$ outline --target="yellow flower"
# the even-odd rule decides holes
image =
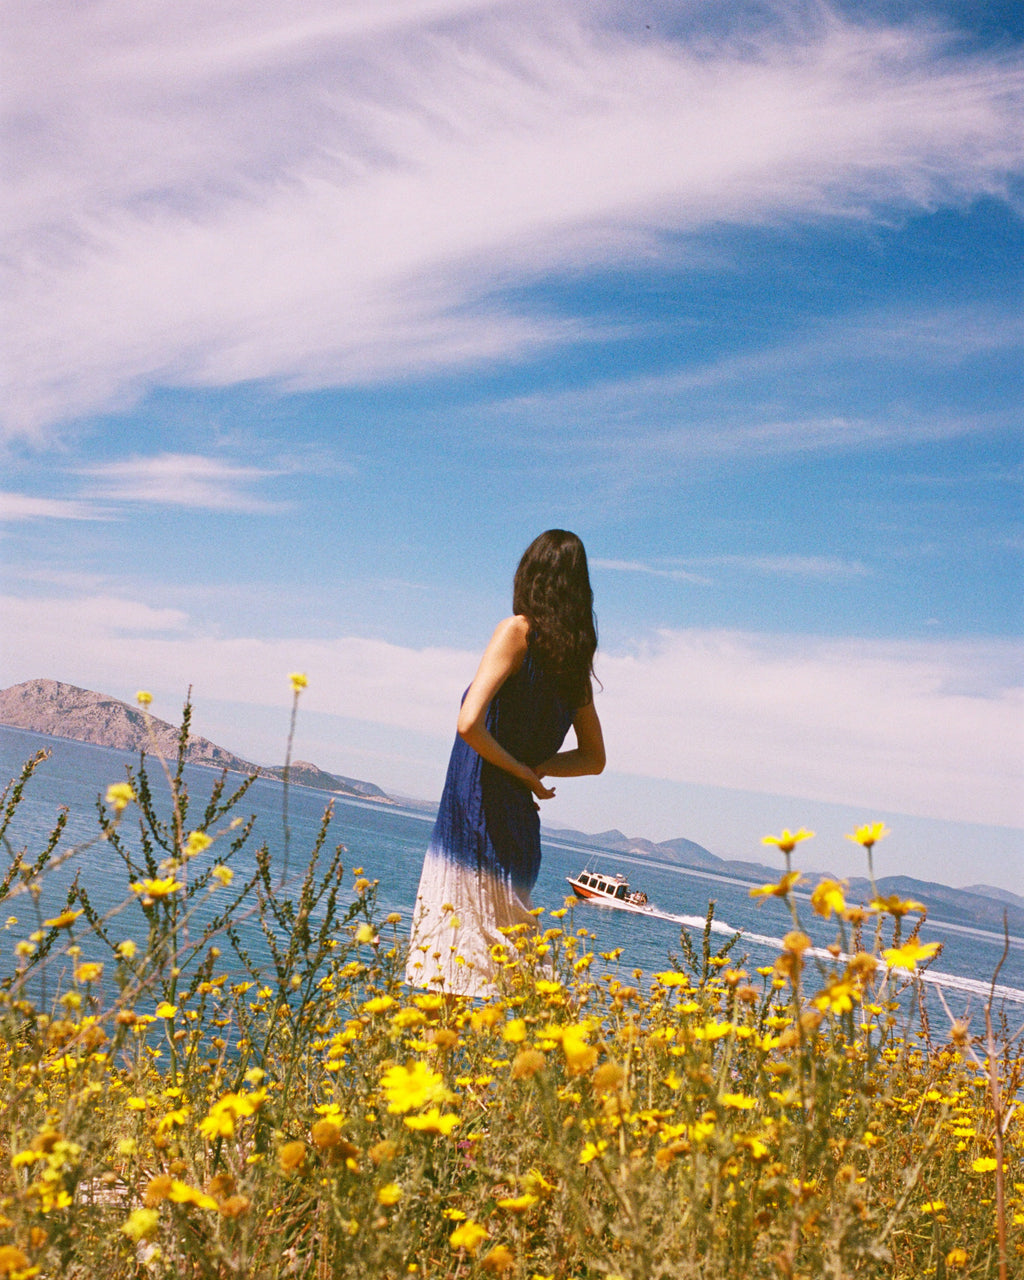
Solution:
[[[838,1014],[851,1010],[855,1000],[859,1001],[860,996],[855,987],[849,982],[833,980],[829,985],[815,996],[812,1002],[814,1006],[823,1012]]]
[[[114,809],[115,813],[121,813],[136,797],[129,783],[115,783],[108,787],[105,798],[105,803]]]
[[[504,1040],[510,1043],[521,1043],[526,1039],[527,1031],[525,1020],[520,1018],[509,1020],[502,1029],[502,1036]]]
[[[846,838],[858,844],[867,849],[871,849],[876,842],[892,832],[884,826],[883,821],[859,826],[853,833],[847,834]]]
[[[82,910],[72,910],[68,909],[57,916],[43,921],[44,927],[58,929],[65,928],[69,928],[80,915],[83,914]]]
[[[546,1179],[537,1169],[531,1169],[523,1179],[523,1183],[527,1190],[538,1195],[547,1195],[555,1190],[555,1184]]]
[[[342,1140],[341,1127],[333,1120],[325,1118],[314,1123],[311,1128],[311,1137],[314,1144],[319,1150],[328,1150],[340,1144]]]
[[[169,1002],[163,1001],[158,1005],[154,1011],[155,1016],[159,1018],[173,1018],[177,1012],[177,1007]]]
[[[12,1275],[30,1267],[30,1260],[20,1249],[9,1245],[2,1245],[0,1249],[0,1275]]]
[[[190,858],[204,851],[212,845],[213,839],[205,831],[195,830],[188,835],[184,849],[184,857]]]
[[[981,1173],[993,1172],[997,1167],[997,1160],[993,1157],[980,1157],[975,1159],[971,1167],[974,1172]]]
[[[410,1067],[394,1066],[385,1071],[382,1080],[382,1089],[387,1100],[389,1113],[398,1114],[410,1111],[434,1102],[447,1101],[451,1095],[445,1088],[441,1074],[432,1070],[423,1063],[416,1061]]]
[[[211,873],[212,877],[220,882],[223,886],[230,886],[234,877],[234,871],[230,868],[222,864],[213,867]]]
[[[693,1031],[694,1039],[711,1042],[723,1038],[731,1033],[734,1028],[730,1022],[713,1019],[709,1019],[705,1024]]]
[[[654,974],[656,981],[661,985],[665,987],[681,987],[689,985],[689,979],[687,974],[673,970],[659,972]]]
[[[131,887],[135,893],[152,898],[158,898],[165,897],[183,888],[183,885],[171,876],[158,879],[147,879],[137,882],[132,882]]]
[[[470,1218],[458,1226],[449,1237],[450,1246],[455,1249],[464,1249],[471,1255],[475,1255],[480,1245],[490,1234],[484,1227]]]
[[[86,962],[79,965],[74,971],[74,976],[75,980],[81,983],[89,983],[98,980],[103,971],[103,964],[96,962]]]
[[[117,953],[122,959],[130,961],[135,957],[137,950],[136,943],[130,939],[126,939],[117,945]]]
[[[524,1192],[517,1197],[500,1199],[497,1202],[498,1207],[511,1212],[518,1213],[524,1212],[538,1202],[539,1197],[528,1192]]]
[[[461,1123],[460,1117],[453,1113],[441,1114],[437,1106],[418,1116],[406,1116],[404,1120],[405,1125],[416,1131],[436,1133],[448,1137],[454,1129]]]
[[[782,898],[786,897],[793,885],[799,882],[803,878],[798,871],[791,871],[784,874],[779,882],[763,885],[749,890],[749,896],[753,898],[771,896]]]
[[[511,1075],[513,1079],[519,1079],[530,1078],[546,1066],[546,1060],[544,1054],[538,1049],[524,1049],[519,1052],[513,1061],[511,1069]]]
[[[922,913],[926,911],[924,904],[913,900],[902,900],[896,893],[887,897],[877,897],[871,901],[870,906],[873,911],[884,912],[900,918],[912,911]]]
[[[785,828],[780,836],[769,835],[762,838],[762,844],[776,846],[783,853],[791,853],[797,844],[813,837],[815,833],[801,828],[795,834]]]
[[[884,949],[882,954],[888,967],[893,968],[899,968],[915,971],[918,961],[926,961],[932,958],[940,948],[940,943],[922,943],[912,938],[898,948],[892,948]]]
[[[138,1208],[130,1213],[120,1227],[129,1240],[133,1240],[137,1244],[142,1240],[151,1240],[156,1234],[156,1230],[160,1225],[160,1213],[153,1208]]]
[[[235,1121],[255,1114],[267,1097],[266,1090],[257,1090],[250,1093],[227,1092],[213,1103],[208,1114],[200,1123],[200,1130],[206,1137],[233,1136],[235,1131]]]
[[[833,912],[840,913],[845,910],[846,904],[842,884],[836,881],[827,879],[821,881],[816,885],[811,894],[811,902],[813,910],[824,918],[828,920]]]
[[[284,1144],[278,1149],[278,1161],[281,1168],[285,1173],[291,1173],[300,1169],[305,1161],[306,1153],[306,1144],[298,1139]]]
[[[946,1207],[945,1201],[940,1199],[924,1202],[921,1206],[921,1213],[934,1214],[944,1211]]]
[[[734,1093],[722,1093],[719,1097],[719,1101],[724,1107],[741,1110],[749,1110],[754,1108],[756,1103],[754,1098],[742,1094]]]
[[[399,1184],[392,1182],[379,1188],[377,1192],[377,1199],[380,1204],[384,1206],[391,1206],[397,1203],[403,1197],[403,1190]]]
[[[599,1156],[603,1151],[607,1149],[608,1144],[606,1140],[601,1139],[596,1142],[588,1142],[584,1144],[579,1157],[579,1164],[585,1164],[589,1163]]]
[[[498,1244],[487,1253],[481,1260],[480,1265],[482,1270],[496,1274],[503,1274],[513,1269],[515,1265],[515,1259],[511,1250],[503,1244]]]
[[[152,1208],[167,1199],[173,1184],[173,1180],[169,1175],[159,1174],[150,1179],[143,1193],[143,1201],[146,1207]]]
[[[153,700],[153,696],[149,691],[143,690],[139,690],[136,694],[136,702],[142,706],[149,706]]]
[[[293,691],[297,694],[303,689],[309,686],[307,676],[303,673],[297,672],[293,672],[288,675]]]
[[[595,1072],[592,1082],[595,1092],[599,1094],[616,1092],[625,1083],[626,1073],[623,1067],[618,1063],[613,1061],[606,1061]]]
[[[565,1029],[561,1037],[561,1044],[569,1073],[575,1075],[582,1074],[592,1069],[596,1064],[598,1056],[597,1048],[587,1043],[589,1028],[584,1024],[578,1024]]]
[[[173,1179],[167,1197],[172,1202],[182,1204],[192,1204],[199,1208],[216,1210],[218,1206],[217,1201],[212,1197],[176,1179]]]
[[[947,1253],[945,1260],[948,1268],[958,1270],[962,1269],[966,1266],[968,1259],[968,1255],[966,1250],[960,1247],[955,1247]]]
[[[251,1207],[251,1201],[249,1197],[239,1194],[229,1196],[219,1203],[219,1211],[222,1216],[234,1219],[242,1216]]]
[[[746,1148],[749,1152],[751,1159],[758,1161],[764,1160],[768,1156],[770,1149],[757,1135],[746,1134],[735,1137],[735,1142],[738,1147]]]

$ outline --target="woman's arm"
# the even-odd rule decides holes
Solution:
[[[602,730],[595,706],[591,702],[578,710],[572,723],[578,744],[575,749],[559,752],[537,768],[537,772],[541,777],[548,776],[565,777],[598,774],[603,771],[606,761]]]
[[[527,618],[518,615],[504,620],[496,629],[481,660],[478,670],[463,701],[458,720],[458,733],[483,759],[507,772],[528,787],[538,799],[548,799],[554,795],[554,790],[544,786],[537,772],[516,759],[500,745],[486,727],[487,712],[492,700],[506,680],[519,669],[526,655],[528,645],[529,625]]]

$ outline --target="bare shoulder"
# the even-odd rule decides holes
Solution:
[[[517,670],[524,660],[528,649],[529,623],[527,619],[519,615],[514,615],[501,621],[495,629],[487,648],[485,656],[500,665],[508,675]]]
[[[524,656],[527,650],[530,627],[529,620],[523,615],[513,615],[502,620],[496,628],[492,636],[490,644],[506,652],[520,656]]]

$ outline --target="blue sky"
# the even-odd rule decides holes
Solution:
[[[199,732],[260,761],[282,757],[291,670],[309,672],[296,751],[328,768],[427,799],[439,792],[458,698],[494,625],[508,611],[513,565],[533,534],[551,525],[577,529],[590,550],[601,635],[599,702],[611,761],[603,777],[560,784],[548,822],[662,838],[686,834],[724,856],[751,857],[772,826],[816,825],[813,865],[857,873],[843,835],[853,822],[889,817],[886,871],[1024,889],[1024,650],[1021,409],[1024,387],[1024,25],[1019,6],[975,3],[498,3],[487,0],[336,0],[32,5],[14,0],[5,19],[5,182],[0,420],[0,686],[47,675],[128,698],[145,686],[169,719],[192,684]]]

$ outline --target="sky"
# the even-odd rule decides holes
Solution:
[[[0,302],[0,687],[43,676],[126,698],[150,689],[156,714],[174,720],[191,686],[197,732],[260,763],[284,759],[293,670],[307,673],[293,754],[405,796],[437,799],[461,694],[496,623],[510,611],[512,571],[527,543],[546,527],[573,528],[588,546],[600,633],[598,702],[610,763],[601,777],[561,781],[543,813],[549,825],[698,841],[723,857],[768,857],[761,835],[800,824],[819,831],[803,865],[860,875],[852,825],[884,818],[894,832],[877,851],[878,872],[1024,891],[1024,448],[1024,12],[1018,4],[949,0],[753,3],[574,0],[220,0],[9,0],[0,68],[4,181]]]

